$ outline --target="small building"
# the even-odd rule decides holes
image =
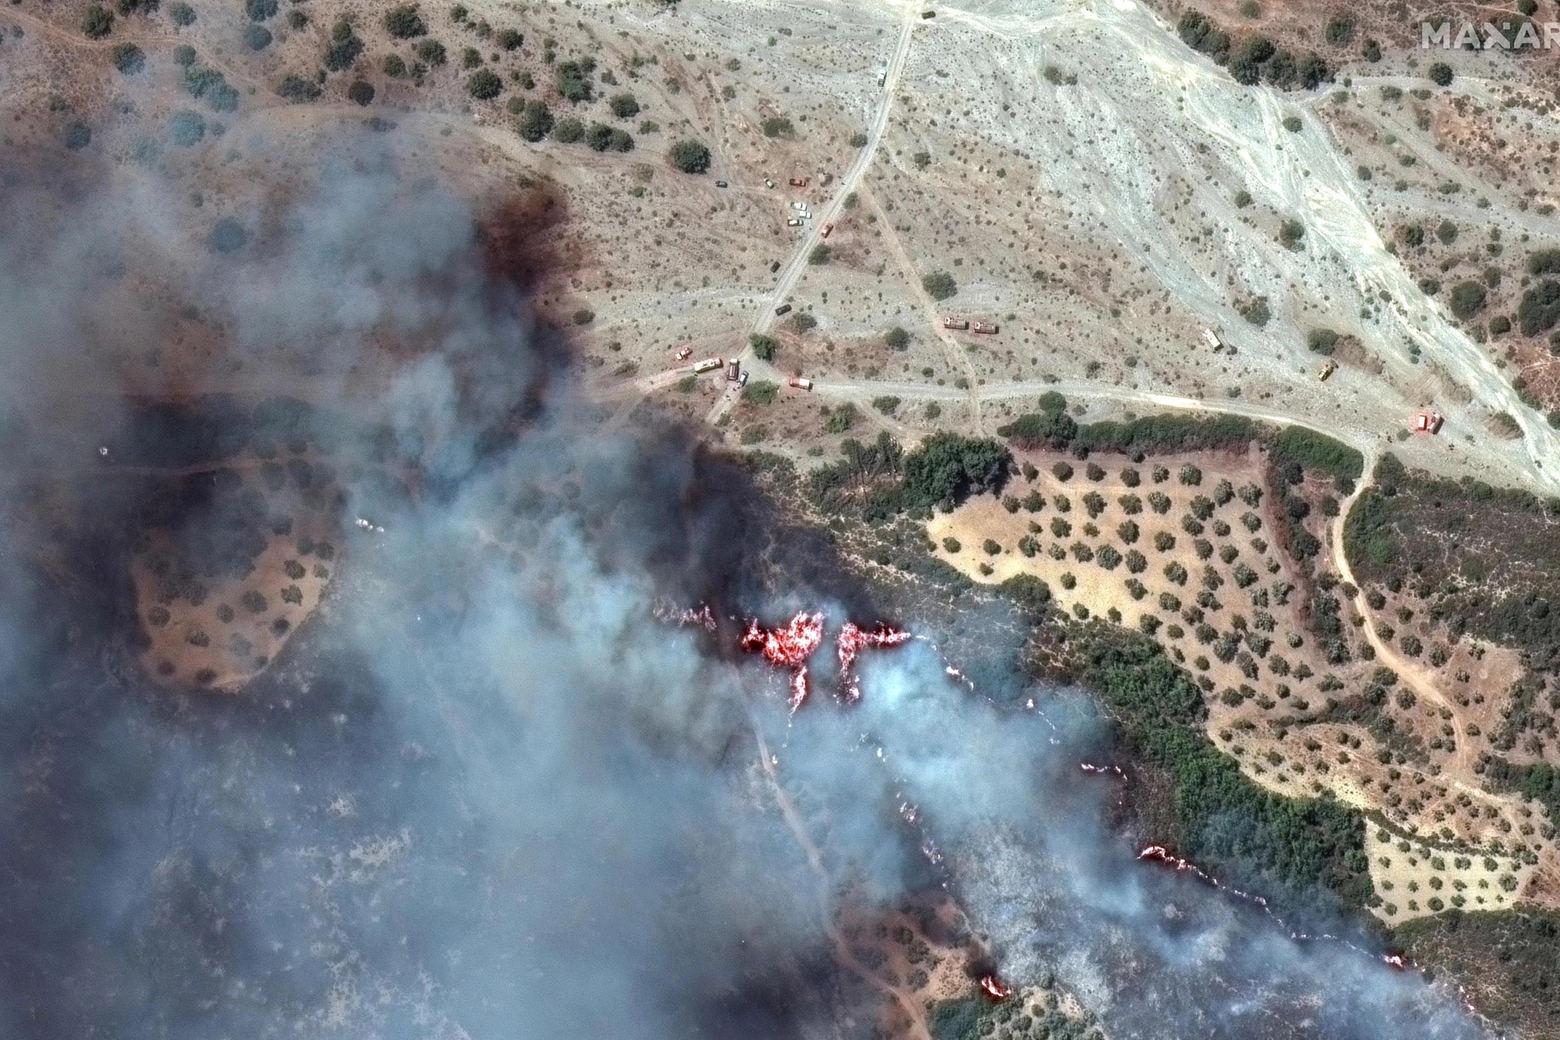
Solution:
[[[968,330],[970,327],[970,322],[966,319],[962,319],[951,317],[945,317],[942,321],[943,328],[951,330]]]
[[[1215,353],[1222,349],[1223,345],[1217,333],[1213,329],[1206,328],[1202,330],[1201,337],[1204,343],[1208,345]]]
[[[998,332],[998,327],[996,323],[982,320],[975,320],[971,327],[971,331],[978,334],[984,334],[993,335]]]

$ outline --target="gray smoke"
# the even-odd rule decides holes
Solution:
[[[244,248],[212,255],[202,235],[104,205],[43,217],[42,186],[16,192],[0,233],[0,334],[8,466],[0,583],[0,801],[9,837],[0,858],[0,1030],[13,1037],[869,1037],[878,998],[836,961],[830,925],[845,898],[887,906],[928,887],[955,892],[1016,983],[1054,967],[1116,1037],[1464,1037],[1480,1031],[1447,994],[1340,945],[1291,943],[1266,918],[1195,881],[1141,866],[1104,823],[1111,787],[1078,777],[1078,751],[1101,737],[1083,699],[1052,690],[968,689],[946,676],[935,630],[905,648],[865,652],[860,705],[834,704],[826,666],[809,705],[789,716],[782,674],[734,651],[737,618],[780,620],[800,606],[875,623],[873,591],[853,584],[825,544],[769,514],[743,475],[670,426],[605,431],[471,208],[441,187],[411,182],[394,157],[377,156],[324,171],[302,201],[249,204]],[[280,434],[327,445],[348,493],[340,504],[342,557],[329,602],[241,696],[169,694],[139,672],[125,563],[149,515],[194,535],[234,523],[219,499],[170,493],[168,454],[208,459],[279,436],[257,408],[281,393],[309,401]],[[155,413],[110,392],[108,356],[138,358],[164,341],[173,318],[132,302],[144,272],[163,271],[172,308],[196,298],[213,356],[196,370],[164,361],[137,389],[202,396],[201,419]],[[404,359],[384,393],[355,397],[353,379],[387,350]],[[654,607],[711,605],[717,632],[656,621]],[[360,514],[386,531],[364,534],[350,524]]]

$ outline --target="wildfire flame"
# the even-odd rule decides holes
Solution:
[[[772,666],[791,669],[789,705],[793,714],[806,699],[808,691],[808,677],[806,661],[822,643],[824,614],[800,612],[784,625],[773,629],[764,628],[756,620],[750,621],[740,640],[740,648],[751,653],[758,653]]]
[[[876,629],[868,631],[858,626],[853,622],[847,621],[836,638],[836,646],[840,669],[840,699],[848,704],[860,699],[859,681],[853,671],[854,664],[862,649],[899,646],[911,638],[910,633],[880,625]]]
[[[1003,1002],[1012,995],[1012,987],[995,974],[985,974],[979,980],[979,986],[986,996],[995,1002]]]

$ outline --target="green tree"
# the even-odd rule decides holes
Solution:
[[[523,139],[529,142],[540,142],[553,129],[554,119],[547,105],[540,100],[532,99],[524,104],[519,123],[519,132]]]
[[[178,27],[186,27],[196,22],[196,14],[192,6],[179,0],[169,5],[168,12],[171,21]]]
[[[917,448],[905,456],[903,465],[906,497],[909,504],[925,508],[938,505],[949,509],[973,493],[999,492],[1006,480],[1012,463],[1011,453],[996,441],[988,438],[968,438],[949,432],[938,432],[929,437]]]
[[[1450,306],[1454,316],[1465,320],[1482,311],[1486,304],[1487,296],[1485,286],[1476,281],[1466,280],[1453,285],[1450,295]]]
[[[559,95],[576,104],[590,101],[593,96],[593,88],[589,77],[594,68],[594,61],[588,58],[577,61],[566,62],[559,65],[556,74],[556,85]]]
[[[362,53],[364,46],[362,39],[356,34],[349,19],[341,16],[333,25],[330,42],[327,46],[324,56],[325,67],[331,71],[342,71],[350,67]]]
[[[750,335],[749,340],[750,345],[756,357],[765,362],[773,362],[777,352],[778,345],[776,340],[769,336],[755,333]]]
[[[122,43],[115,46],[111,52],[111,59],[114,66],[119,72],[125,75],[133,75],[142,71],[145,65],[145,54],[135,43]]]
[[[1438,86],[1447,87],[1452,83],[1454,76],[1453,71],[1449,65],[1445,63],[1438,62],[1431,65],[1427,71],[1428,78]]]
[[[81,25],[83,33],[90,39],[100,39],[109,35],[113,28],[114,16],[108,9],[98,4],[91,4],[84,13]]]
[[[468,94],[476,100],[491,100],[495,98],[502,92],[503,84],[498,74],[487,68],[482,68],[473,73],[468,77],[466,86]]]
[[[579,142],[585,135],[585,126],[582,121],[574,118],[566,118],[556,122],[552,132],[553,139],[561,143],[569,144]]]
[[[934,300],[941,301],[953,297],[957,292],[957,286],[953,276],[945,271],[936,271],[923,276],[922,281],[923,288]]]
[[[409,39],[427,34],[427,27],[416,6],[411,4],[402,4],[392,8],[384,15],[384,25],[391,36],[398,39]]]
[[[518,30],[511,28],[505,28],[498,33],[497,39],[501,47],[506,51],[513,51],[521,47],[524,42],[524,34]]]
[[[752,404],[762,406],[772,405],[777,399],[779,392],[779,386],[771,381],[753,381],[742,390],[742,398]]]
[[[418,42],[413,51],[417,58],[431,67],[443,66],[447,61],[447,50],[440,41],[432,39],[426,39]]]
[[[692,174],[701,174],[707,171],[711,164],[711,156],[707,147],[697,140],[687,139],[674,143],[669,152],[669,158],[673,165],[682,172]]]
[[[902,351],[907,349],[910,339],[908,332],[902,327],[896,326],[884,333],[884,342],[891,350]]]
[[[818,243],[810,252],[808,256],[808,263],[811,265],[822,265],[826,264],[830,261],[832,254],[830,246],[825,243]]]
[[[372,103],[376,95],[376,90],[372,85],[362,80],[356,80],[347,89],[347,98],[361,106],[366,106]]]
[[[615,117],[626,119],[637,115],[641,109],[633,93],[620,93],[612,97],[609,102],[609,106]]]

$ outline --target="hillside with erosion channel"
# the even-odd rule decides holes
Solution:
[[[1560,792],[1553,713],[1560,709],[1560,635],[1548,607],[1560,582],[1560,500],[1407,470],[1390,451],[1373,458],[1305,426],[1272,427],[1238,416],[1164,415],[1080,425],[1055,391],[999,430],[999,440],[936,435],[907,450],[883,432],[873,441],[845,440],[840,458],[801,473],[776,455],[750,456],[774,492],[829,529],[855,566],[916,599],[1007,600],[1031,628],[1023,665],[1039,678],[1080,683],[1094,694],[1121,737],[1134,837],[1190,861],[1231,890],[1260,896],[1285,927],[1302,934],[1352,919],[1360,930],[1481,993],[1480,1008],[1507,1021],[1541,1027],[1556,1012],[1544,939],[1560,924],[1555,824]]]

